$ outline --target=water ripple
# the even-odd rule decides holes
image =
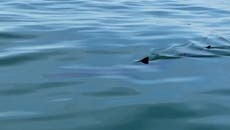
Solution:
[[[11,40],[14,39],[25,39],[23,40],[28,39],[30,39],[35,37],[36,36],[26,34],[22,35],[24,34],[13,33],[7,32],[0,32],[0,40],[7,39]]]
[[[11,96],[15,96],[27,94],[33,93],[37,91],[45,90],[50,89],[57,89],[61,87],[67,87],[73,85],[81,84],[83,82],[62,82],[58,81],[60,82],[53,82],[37,83],[31,83],[11,84],[13,83],[9,84],[3,84],[2,82],[1,86],[5,86],[0,89],[0,95],[9,96],[9,95]]]
[[[4,112],[0,112],[0,120],[2,120],[2,118],[10,118],[14,117],[18,118],[21,117],[19,118],[34,116],[38,115],[40,113],[36,112],[22,111],[6,111]]]
[[[71,46],[63,45],[46,45],[44,46],[34,46],[16,47],[8,48],[1,52],[0,53],[0,66],[5,66],[18,64],[27,62],[33,60],[44,59],[42,58],[48,57],[52,55],[58,55],[56,54],[60,53],[60,49],[70,48],[69,47]]]
[[[229,130],[229,108],[229,88],[230,44],[229,18],[230,10],[230,0],[213,0],[209,1],[195,0],[190,1],[170,0],[112,0],[108,1],[98,0],[10,0],[1,0],[0,6],[1,10],[0,15],[0,48],[0,103],[0,126],[2,130],[92,130],[96,129],[105,130],[140,130],[169,130],[173,129],[180,130]],[[142,64],[136,60],[148,56],[152,62],[148,65]]]
[[[112,88],[108,90],[95,92],[91,92],[83,93],[83,95],[92,96],[98,97],[102,97],[117,96],[127,96],[136,95],[140,93],[138,92],[134,89],[123,87],[114,87],[116,88]]]
[[[214,58],[224,56],[230,56],[230,44],[229,40],[223,37],[219,36],[220,37],[215,37],[214,39],[207,37],[205,41],[201,40],[201,41],[194,40],[190,40],[190,43],[182,44],[173,44],[169,47],[164,49],[152,50],[152,52],[149,58],[150,58],[150,60],[170,59],[186,58]]]

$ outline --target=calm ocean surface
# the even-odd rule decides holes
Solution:
[[[0,130],[230,130],[230,0],[113,0],[1,0],[0,7],[0,73]],[[149,64],[143,64],[135,62],[145,56],[149,56],[151,60]]]

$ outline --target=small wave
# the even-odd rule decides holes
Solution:
[[[62,45],[47,45],[43,46],[28,46],[20,47],[8,48],[1,52],[0,53],[0,66],[5,66],[18,64],[26,62],[33,60],[36,60],[48,57],[52,55],[58,55],[62,49],[69,48],[73,47],[74,46]]]
[[[39,114],[38,112],[34,112],[30,111],[32,112],[28,111],[7,111],[3,112],[0,112],[0,119],[8,118],[17,117],[19,118],[20,116],[20,118],[23,117],[35,116]]]
[[[180,83],[185,83],[197,81],[202,79],[202,77],[176,77],[172,78],[158,79],[142,79],[134,77],[121,75],[114,75],[110,76],[106,76],[102,77],[105,79],[108,78],[119,79],[126,80],[133,83],[143,85],[151,85],[158,84],[177,83],[177,84]]]
[[[100,67],[83,65],[80,65],[76,66],[66,66],[60,67],[64,69],[65,69],[63,73],[54,73],[46,75],[47,77],[54,78],[88,78],[92,77],[111,78],[125,78],[130,76],[134,73],[136,72],[139,73],[149,73],[158,71],[157,68],[152,68],[147,66],[131,65],[124,65],[106,66]],[[70,73],[69,71],[70,69]]]
[[[103,97],[118,96],[130,96],[139,94],[139,92],[134,89],[125,87],[113,87],[115,88],[111,88],[108,90],[93,92],[82,93],[85,94],[83,95],[98,97]]]
[[[60,82],[52,82],[36,83],[26,83],[10,84],[1,84],[2,86],[6,86],[6,88],[2,87],[0,90],[0,95],[4,95],[7,96],[11,95],[11,96],[28,94],[38,91],[50,89],[56,89],[61,87],[65,87],[78,84],[82,83],[80,82],[64,82],[58,81]]]
[[[200,124],[194,123],[193,124],[189,121],[200,118],[204,118],[208,116],[215,116],[221,114],[229,114],[225,107],[215,104],[210,104],[202,103],[204,104],[196,103],[192,103],[188,104],[184,103],[160,103],[156,104],[140,104],[122,105],[108,108],[100,110],[95,110],[89,113],[94,115],[99,122],[96,124],[84,126],[82,125],[77,129],[113,129],[111,130],[120,129],[149,129],[149,126],[153,126],[158,129],[168,129],[170,125],[170,129],[178,129],[191,128],[201,126],[205,126],[205,124],[201,123]],[[111,122],[107,119],[113,119],[117,119]],[[169,124],[169,126],[161,125],[163,124]],[[91,115],[86,115],[89,116]]]

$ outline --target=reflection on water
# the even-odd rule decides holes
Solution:
[[[0,129],[5,130],[106,130],[147,130],[151,129],[164,130],[230,130],[229,80],[230,75],[228,71],[230,64],[230,35],[229,26],[230,2],[226,0],[201,1],[197,0],[190,1],[168,0],[146,0],[142,1],[120,0],[103,1],[97,0],[70,0],[66,1],[50,0],[40,0],[32,1],[24,0],[18,1],[14,0],[8,1],[2,0],[0,4],[0,44],[1,49],[0,54]],[[136,61],[147,56],[150,60],[150,64],[142,64]]]

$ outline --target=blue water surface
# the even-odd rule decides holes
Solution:
[[[1,0],[0,7],[0,48],[0,130],[7,130],[230,130],[230,73],[229,69],[230,63],[230,0],[224,0],[126,0],[9,0]],[[152,59],[149,64],[143,64],[135,61],[148,56]]]

